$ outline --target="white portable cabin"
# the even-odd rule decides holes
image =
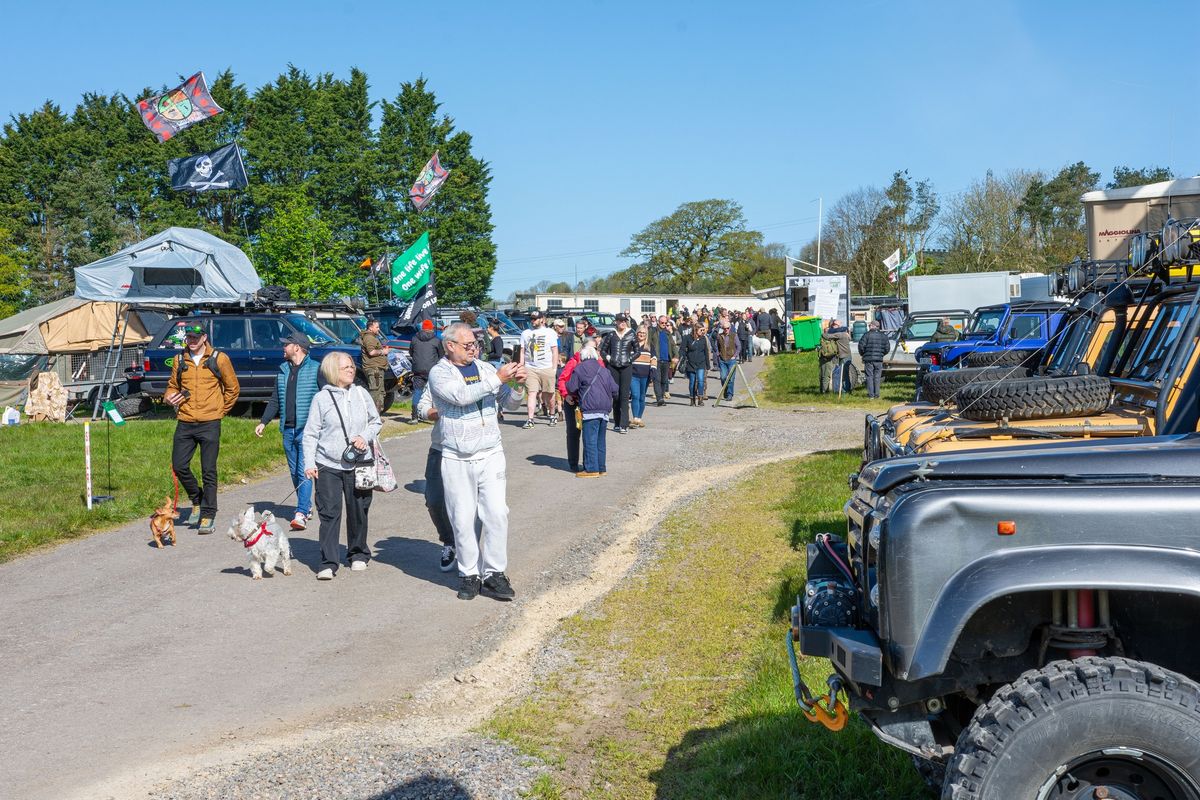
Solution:
[[[1088,192],[1082,196],[1088,237],[1088,248],[1091,260],[1126,259],[1129,254],[1129,240],[1136,234],[1160,230],[1168,218],[1179,220],[1200,217],[1200,176],[1132,187]]]

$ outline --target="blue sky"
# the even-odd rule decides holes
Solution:
[[[174,4],[119,2],[6,4],[0,67],[0,116],[32,110],[47,99],[71,109],[84,91],[133,93],[203,68],[210,76],[229,66],[250,89],[272,80],[290,62],[307,71],[347,75],[352,65],[368,73],[374,99],[395,96],[401,82],[421,75],[494,172],[491,199],[499,261],[492,293],[501,297],[541,280],[580,279],[628,266],[618,255],[632,234],[685,201],[728,197],[742,203],[750,225],[795,251],[816,234],[817,196],[827,205],[858,186],[885,185],[897,168],[931,180],[944,201],[990,169],[1056,169],[1080,159],[1107,175],[1115,165],[1166,165],[1182,176],[1195,174],[1200,164],[1192,149],[1200,118],[1180,56],[1187,23],[1176,4],[1090,2],[887,3],[727,2],[410,3],[398,2],[217,2]]]

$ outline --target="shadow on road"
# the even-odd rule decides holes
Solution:
[[[379,793],[362,799],[367,800],[473,800],[471,793],[457,781],[452,779],[433,775],[422,775]]]
[[[455,572],[442,572],[439,567],[441,544],[435,541],[398,536],[393,536],[378,541],[375,545],[375,561],[393,566],[413,577],[444,587],[457,588],[460,580]]]
[[[565,457],[554,456],[545,454],[535,454],[527,457],[526,460],[535,466],[543,467],[547,467],[561,471],[570,471],[568,463]]]

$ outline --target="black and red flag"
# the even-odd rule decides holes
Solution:
[[[163,143],[191,125],[220,113],[222,109],[212,100],[203,72],[198,72],[181,85],[164,93],[138,101],[137,107],[145,124],[156,136]]]

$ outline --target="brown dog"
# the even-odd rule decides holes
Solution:
[[[171,497],[167,496],[164,501],[163,505],[156,510],[150,520],[150,526],[153,537],[158,548],[163,548],[163,538],[169,536],[173,546],[178,543],[173,521],[179,517],[178,511],[174,509]]]

